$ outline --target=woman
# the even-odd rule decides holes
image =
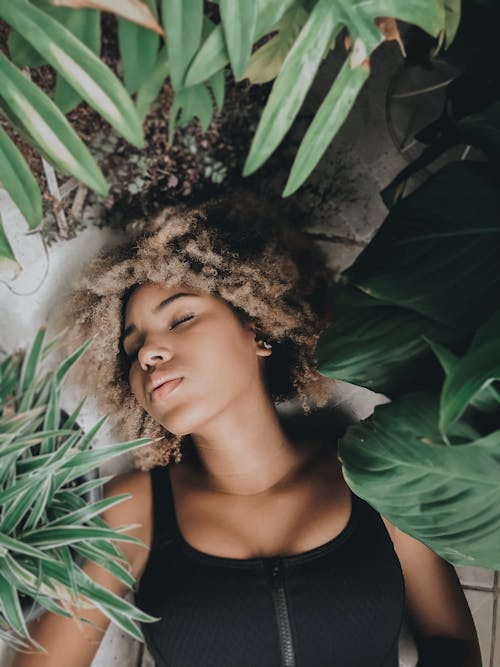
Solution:
[[[310,399],[322,407],[332,392],[333,381],[319,374],[313,354],[319,335],[329,324],[333,286],[318,250],[308,249],[297,227],[260,200],[241,194],[229,201],[213,201],[200,208],[168,208],[130,243],[95,260],[72,299],[68,313],[74,343],[96,336],[87,356],[86,378],[105,405],[110,406],[128,436],[151,435],[155,443],[138,451],[138,471],[118,476],[106,485],[106,496],[130,491],[132,498],[109,510],[104,517],[112,525],[137,524],[134,534],[150,549],[120,544],[138,581],[136,604],[162,620],[142,627],[157,666],[285,667],[398,667],[398,634],[405,612],[414,630],[421,654],[419,665],[481,666],[475,626],[453,568],[416,540],[402,533],[351,492],[344,481],[333,440],[298,437],[283,427],[274,404],[299,395],[305,412],[310,411]],[[89,666],[109,621],[98,611],[81,614],[98,626],[79,631],[75,622],[47,612],[32,635],[49,650],[47,656],[17,656],[15,667]],[[90,562],[85,567],[88,574],[122,596],[126,589],[108,573]]]

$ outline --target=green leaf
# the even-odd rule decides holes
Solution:
[[[169,135],[168,140],[171,145],[176,124],[184,128],[196,115],[199,118],[201,126],[202,132],[206,131],[213,117],[213,104],[208,90],[204,84],[199,84],[188,88],[184,88],[175,93],[174,100],[171,108],[169,122]],[[180,111],[180,117],[177,122],[177,117]]]
[[[394,2],[394,0],[377,0],[370,2],[364,9],[373,22],[377,17],[386,16],[418,26],[431,35],[436,37],[446,28],[446,14],[444,4],[446,2],[453,2],[456,0],[441,0],[434,2],[427,0],[412,0],[412,2]],[[364,0],[356,0],[356,4],[361,6],[365,5]]]
[[[32,507],[31,512],[22,530],[28,530],[36,528],[36,527],[44,515],[49,501],[53,483],[53,477],[50,473],[39,487],[39,492],[34,499],[35,501]]]
[[[135,578],[130,574],[126,568],[110,559],[106,552],[104,552],[96,547],[95,543],[91,545],[86,545],[79,543],[74,546],[74,550],[83,557],[96,563],[108,571],[131,589],[135,584]]]
[[[23,615],[17,593],[13,585],[0,572],[0,611],[9,625],[20,635],[30,637]]]
[[[231,65],[235,78],[239,78],[245,70],[252,50],[256,25],[257,12],[256,3],[243,0],[220,0],[219,7],[226,45]]]
[[[40,548],[55,548],[65,545],[88,540],[103,539],[109,539],[137,544],[143,544],[138,538],[118,532],[119,528],[113,529],[100,528],[91,526],[69,525],[54,528],[48,527],[40,528],[24,532],[23,535],[23,544],[28,545],[32,544]]]
[[[224,70],[221,70],[210,77],[208,81],[208,85],[212,90],[217,108],[220,112],[222,110],[224,102],[225,90],[225,79]]]
[[[136,105],[138,113],[141,119],[145,118],[152,104],[157,98],[168,75],[170,70],[168,59],[167,50],[164,46],[158,55],[154,66],[148,77],[141,86],[138,91],[136,99]]]
[[[59,386],[70,370],[73,366],[80,358],[90,346],[93,342],[93,338],[91,338],[86,341],[75,351],[66,359],[61,363],[56,372],[55,376],[57,385]]]
[[[13,63],[19,67],[24,67],[26,66],[36,68],[47,64],[47,61],[30,44],[17,30],[10,29],[7,42],[10,56]]]
[[[34,338],[28,353],[24,355],[19,382],[19,389],[20,393],[25,393],[34,382],[38,367],[41,353],[46,333],[46,327],[40,327]]]
[[[101,43],[100,15],[98,11],[87,9],[70,9],[59,7],[51,7],[46,9],[49,13],[70,31],[97,56],[100,54]],[[56,84],[54,100],[57,105],[64,113],[68,113],[78,105],[82,99],[81,95],[72,87],[59,72],[56,78]]]
[[[205,40],[196,54],[186,74],[185,85],[190,86],[206,81],[214,74],[224,68],[229,61],[222,25],[218,24],[211,32]],[[255,31],[255,40],[257,41],[272,29],[290,7],[295,4],[297,0],[257,0],[257,13]]]
[[[0,217],[0,266],[10,269],[13,269],[17,274],[21,268],[16,259],[13,251],[5,232],[2,221],[1,216]]]
[[[139,90],[145,81],[152,73],[156,62],[159,46],[159,36],[150,30],[124,19],[118,18],[118,38],[120,54],[122,60],[125,85],[126,89],[131,94]],[[146,4],[156,17],[157,16],[155,0],[146,0]]]
[[[299,4],[290,8],[275,26],[276,33],[267,41],[255,51],[251,55],[248,66],[240,78],[248,78],[254,84],[267,82],[276,78],[289,52],[308,17],[309,13]]]
[[[147,438],[143,438],[131,441],[102,446],[97,449],[89,451],[83,451],[76,454],[71,458],[65,462],[63,467],[68,469],[70,475],[69,479],[75,479],[107,461],[114,456],[151,443],[151,439]]]
[[[83,524],[89,521],[106,510],[120,503],[124,500],[132,497],[132,495],[128,493],[105,498],[68,513],[64,517],[48,522],[46,526],[54,527],[66,523]]]
[[[496,304],[500,290],[500,274],[498,270],[498,257],[500,253],[500,228],[498,224],[498,212],[500,208],[500,183],[494,171],[485,163],[462,161],[445,166],[416,191],[394,206],[380,229],[365,250],[344,274],[351,283],[377,299],[415,311],[439,323],[473,333],[492,313],[492,304]]]
[[[441,397],[440,416],[440,429],[442,433],[447,433],[451,425],[459,419],[467,407],[477,395],[495,380],[500,379],[500,309],[494,313],[490,319],[479,328],[475,335],[469,350],[463,357],[456,362],[450,370],[445,380]]]
[[[0,3],[0,16],[23,35],[91,106],[95,108],[109,123],[133,145],[142,148],[144,144],[141,124],[132,101],[121,83],[106,65],[87,47],[62,25],[26,0],[17,0],[16,3]]]
[[[492,103],[484,109],[476,113],[471,114],[461,118],[456,122],[456,126],[466,143],[477,147],[484,151],[490,158],[500,162],[500,102],[497,101]]]
[[[45,412],[43,429],[48,431],[56,429],[58,427],[60,416],[59,401],[60,403],[60,392],[54,376],[52,376],[50,382],[50,395],[48,404]],[[41,443],[40,450],[40,454],[53,453],[55,446],[55,438],[50,436]]]
[[[351,66],[351,59],[347,58],[329,92],[320,106],[303,139],[294,161],[283,195],[288,196],[297,190],[303,183],[314,169],[348,115],[361,89],[369,75],[368,68],[363,65],[353,68]]]
[[[459,330],[442,325],[409,309],[395,306],[371,297],[350,285],[343,282],[337,285],[333,311],[333,323],[320,337],[315,354],[320,372],[324,375],[355,384],[391,397],[413,389],[421,383],[440,376],[439,367],[426,342],[426,337],[450,345],[461,344],[468,336]]]
[[[263,164],[274,151],[284,137],[298,113],[316,73],[327,45],[333,38],[336,31],[340,31],[342,14],[329,0],[319,0],[315,6],[288,55],[282,68],[274,84],[251,145],[243,170],[244,177],[251,174]]]
[[[446,446],[441,440],[438,425],[438,396],[420,392],[407,395],[390,404],[376,407],[373,416],[363,422],[349,427],[339,446],[339,457],[343,465],[345,478],[351,489],[401,530],[412,536],[455,565],[470,565],[498,569],[500,565],[500,517],[498,510],[500,499],[500,430],[469,444]]]
[[[455,37],[459,26],[461,15],[461,0],[443,0],[445,11],[445,27],[446,39],[445,44],[446,48],[451,44]]]
[[[203,0],[162,0],[162,17],[163,25],[166,35],[166,41],[172,85],[175,91],[179,91],[184,84],[184,76],[189,65],[200,44],[203,20]]]
[[[25,77],[0,52],[0,95],[18,123],[53,165],[64,173],[71,174],[102,195],[107,195],[108,188],[104,177],[85,146],[56,105],[29,80]]]
[[[5,549],[9,551],[15,552],[43,560],[47,560],[51,561],[52,557],[46,554],[41,550],[22,541],[8,536],[0,532],[0,549]]]

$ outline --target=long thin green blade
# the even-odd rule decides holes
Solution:
[[[219,6],[226,45],[231,65],[235,78],[239,78],[245,70],[248,63],[253,45],[257,14],[257,9],[256,2],[249,2],[246,0],[220,0]]]
[[[352,69],[350,58],[347,58],[329,92],[321,105],[302,140],[301,144],[294,161],[283,195],[288,196],[297,190],[310,174],[318,163],[347,116],[353,105],[356,98],[369,75],[368,68],[363,65]]]
[[[143,83],[150,75],[155,65],[159,47],[159,36],[154,32],[125,19],[118,18],[118,38],[120,53],[123,65],[123,71],[125,86],[128,92],[132,94],[139,90]],[[155,16],[157,15],[155,0],[146,0],[146,4]]]
[[[144,119],[153,103],[157,98],[160,92],[164,82],[169,73],[170,69],[166,47],[163,47],[159,54],[152,70],[139,89],[137,94],[136,101],[137,110],[140,117]]]
[[[141,123],[132,101],[121,83],[107,66],[86,46],[71,33],[68,29],[26,0],[18,0],[14,3],[3,0],[0,4],[0,16],[23,35],[92,107],[96,109],[111,125],[131,143],[140,148],[144,145]]]
[[[100,12],[90,9],[71,9],[51,6],[44,9],[70,31],[98,57],[100,53],[101,45]],[[81,102],[82,98],[80,94],[70,85],[62,75],[58,72],[56,80],[56,85],[54,95],[54,101],[65,115],[73,109]]]
[[[167,36],[166,40],[172,85],[177,92],[182,86],[186,70],[199,46],[202,34],[203,16],[203,0],[162,0],[162,22]]]
[[[13,269],[15,273],[18,273],[21,268],[16,259],[13,251],[9,241],[5,233],[2,221],[0,216],[0,266],[8,268]]]
[[[99,528],[91,526],[81,526],[76,525],[51,528],[40,528],[23,533],[23,544],[28,545],[34,544],[38,548],[52,548],[81,541],[100,539],[109,539],[137,544],[143,544],[138,538],[118,532],[118,529],[111,529]]]
[[[229,61],[222,25],[218,24],[211,32],[205,40],[196,54],[186,74],[185,85],[190,86],[207,80],[214,74],[224,68]],[[258,40],[271,30],[291,6],[295,4],[297,0],[258,0],[255,32],[255,40]]]
[[[329,0],[319,0],[315,6],[288,55],[274,84],[261,118],[243,169],[243,176],[251,174],[263,164],[281,142],[299,111],[316,73],[327,45],[331,42],[335,31],[339,29],[342,15]]]
[[[0,96],[9,110],[16,118],[16,122],[44,153],[52,164],[66,174],[71,174],[102,195],[107,195],[108,187],[103,175],[84,144],[75,132],[65,117],[55,104],[34,84],[28,79],[0,53]]]
[[[41,194],[37,183],[29,167],[21,153],[0,126],[0,180],[12,199],[27,221],[30,228],[33,229],[41,223],[42,217],[42,205]]]
[[[28,354],[25,354],[21,371],[19,385],[19,393],[24,394],[33,383],[35,378],[39,363],[42,349],[46,333],[46,327],[41,327],[35,336],[32,343]]]

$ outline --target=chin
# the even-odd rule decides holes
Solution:
[[[168,414],[160,415],[162,416],[150,415],[167,430],[174,435],[179,436],[189,435],[197,430],[199,430],[201,425],[207,421],[207,419],[198,414],[194,415],[192,410],[190,411],[185,411],[184,414],[178,413],[174,414],[173,411]]]

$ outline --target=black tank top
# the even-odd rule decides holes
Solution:
[[[341,534],[324,544],[297,555],[242,559],[214,556],[198,550],[185,541],[177,524],[168,466],[151,469],[154,510],[153,539],[148,562],[141,578],[136,597],[138,607],[162,619],[154,623],[141,624],[146,642],[157,667],[398,667],[398,639],[404,611],[404,581],[399,561],[380,515],[367,503],[351,492],[351,516]]]

